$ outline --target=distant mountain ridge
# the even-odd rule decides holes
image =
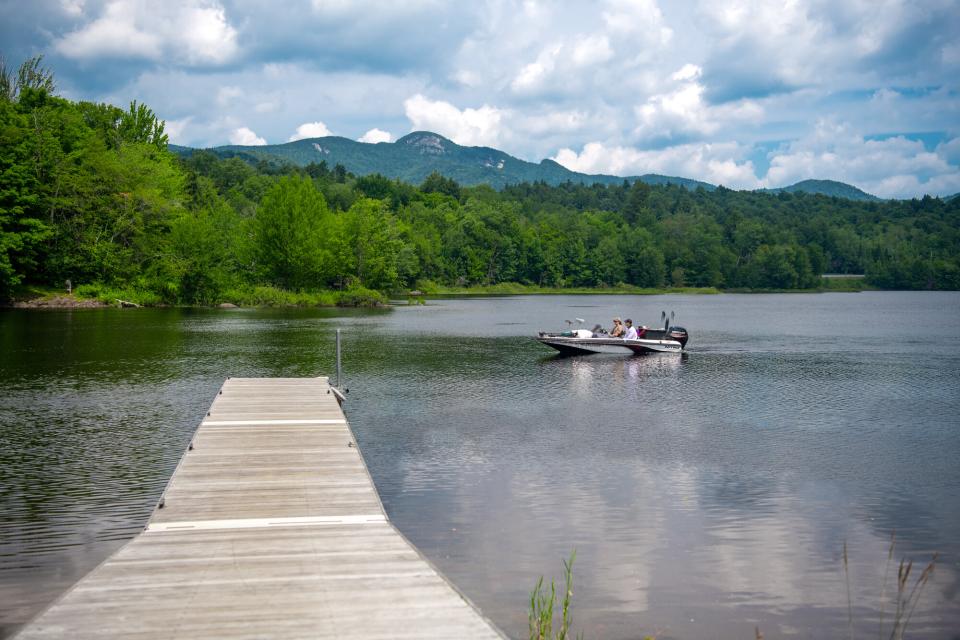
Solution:
[[[799,192],[814,193],[855,200],[880,201],[878,197],[863,191],[858,188],[848,184],[831,180],[814,180],[810,179],[799,182],[789,186],[778,188],[761,190],[766,192],[775,193],[785,192],[792,193]]]
[[[573,171],[550,159],[535,163],[524,161],[494,148],[461,146],[435,132],[417,131],[406,135],[391,143],[364,143],[338,136],[305,139],[281,144],[255,146],[229,145],[206,149],[221,157],[237,156],[255,161],[261,160],[290,163],[301,166],[324,161],[331,167],[339,163],[352,173],[359,176],[377,173],[417,185],[435,171],[464,185],[488,184],[498,189],[511,184],[541,181],[554,186],[565,182],[613,184],[638,181],[653,185],[675,184],[693,190],[700,188],[712,191],[718,188],[712,184],[688,178],[651,174],[624,177],[604,174],[587,174]],[[766,191],[775,193],[780,191],[816,193],[858,200],[875,200],[879,199],[848,184],[827,180],[807,180],[790,186]],[[196,149],[170,144],[170,150],[183,156],[190,156]]]

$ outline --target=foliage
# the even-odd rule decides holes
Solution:
[[[296,290],[314,288],[331,279],[336,267],[333,261],[336,253],[337,230],[322,195],[308,178],[292,176],[282,178],[265,194],[250,228],[255,250],[255,258],[264,277],[276,286]]]
[[[18,69],[15,77],[12,69],[7,67],[5,59],[0,55],[0,100],[11,102],[16,102],[25,90],[30,89],[52,94],[56,88],[53,74],[49,69],[42,66],[43,55],[38,55],[23,62]]]
[[[312,164],[326,163],[333,167],[340,165],[344,171],[363,176],[378,174],[392,180],[401,180],[409,184],[423,184],[434,173],[462,185],[488,184],[498,188],[523,182],[543,181],[553,186],[569,181],[585,184],[597,182],[609,185],[621,183],[624,178],[608,175],[589,175],[572,171],[551,160],[534,163],[525,161],[488,147],[464,147],[440,135],[429,132],[413,132],[392,143],[367,144],[339,136],[305,139],[277,145],[247,146],[230,145],[204,151],[177,146],[177,151],[187,157],[197,153],[212,153],[221,158],[240,157],[255,165],[261,162],[276,167],[287,165],[304,168]],[[637,179],[652,185],[676,184],[692,189],[700,187],[713,190],[713,185],[687,178],[647,174]]]
[[[337,293],[329,291],[317,292],[292,292],[269,286],[257,285],[255,286],[242,286],[229,289],[223,292],[222,297],[223,301],[243,306],[262,306],[271,307],[294,306],[334,306],[337,301]]]
[[[913,560],[901,559],[899,563],[895,583],[896,589],[893,595],[894,607],[890,614],[890,631],[888,635],[885,626],[885,618],[888,595],[888,579],[895,552],[896,542],[896,533],[892,531],[883,577],[880,596],[880,612],[878,626],[878,637],[882,638],[887,637],[891,640],[903,640],[908,625],[925,588],[933,573],[940,553],[935,551],[931,559],[911,586],[909,581],[913,567]],[[842,550],[842,561],[847,595],[848,617],[848,637],[853,638],[854,615],[850,587],[850,574],[846,540]]]
[[[301,142],[315,153],[305,166],[271,160],[243,151],[196,152],[182,158],[169,153],[163,124],[149,108],[134,101],[126,111],[110,105],[68,101],[50,94],[54,81],[35,58],[20,77],[4,71],[17,90],[0,101],[0,299],[25,286],[61,287],[65,280],[120,290],[150,292],[163,304],[214,304],[225,301],[247,304],[370,304],[380,302],[370,291],[485,292],[536,292],[586,290],[643,292],[665,288],[715,290],[960,289],[960,200],[861,201],[801,193],[760,193],[614,180],[588,185],[569,181],[520,183],[496,191],[488,185],[468,187],[436,171],[436,162],[418,187],[380,173],[356,177],[312,146],[361,144],[337,138]],[[440,150],[495,164],[512,160],[496,150],[453,148],[447,140],[425,133],[404,137],[395,145],[371,145],[435,158]],[[865,274],[860,281],[823,280],[823,273]]]
[[[420,186],[420,191],[424,193],[443,193],[457,200],[461,198],[461,189],[459,184],[451,178],[446,178],[438,172],[434,171],[426,178]]]
[[[369,289],[362,286],[354,286],[337,293],[335,300],[337,306],[352,307],[361,307],[378,306],[386,304],[387,300],[385,295],[378,291]]]
[[[583,185],[602,184],[608,186],[622,183],[625,178],[609,175],[590,175],[572,171],[551,160],[531,163],[487,147],[463,147],[440,135],[429,132],[414,132],[392,143],[367,144],[337,136],[308,139],[274,145],[250,146],[227,146],[201,151],[185,147],[176,147],[177,152],[187,157],[200,153],[211,153],[222,158],[242,158],[254,165],[262,163],[276,167],[287,165],[302,167],[319,164],[340,164],[344,169],[361,176],[375,175],[388,180],[402,180],[408,183],[421,185],[421,191],[435,191],[440,177],[456,185],[491,185],[497,188],[523,183],[540,182],[553,186],[569,182]],[[782,188],[761,190],[771,194],[800,192],[875,202],[879,199],[851,185],[830,180],[804,180]],[[724,189],[711,184],[687,178],[654,174],[628,177],[627,182],[650,186],[676,185],[691,190],[702,188],[709,191]]]
[[[790,193],[803,192],[811,194],[818,194],[855,200],[874,201],[880,200],[875,196],[867,193],[851,185],[831,180],[804,180],[786,187],[764,190],[770,193],[786,192]]]
[[[50,223],[40,215],[42,201],[39,192],[41,188],[35,169],[35,159],[36,146],[28,128],[28,119],[9,102],[0,101],[0,298],[7,296],[30,274],[38,269],[42,260],[42,244],[53,234]]]
[[[572,619],[570,609],[573,592],[572,583],[572,568],[576,555],[575,550],[571,555],[569,561],[564,560],[564,592],[560,601],[560,615],[559,626],[554,632],[554,608],[557,601],[556,587],[555,582],[551,579],[549,596],[543,584],[542,575],[531,593],[529,614],[528,615],[530,640],[566,640],[569,636]]]
[[[376,306],[386,304],[386,298],[382,293],[360,287],[355,287],[342,291],[332,291],[328,290],[308,292],[294,292],[263,285],[250,286],[242,285],[223,291],[218,300],[228,302],[241,306],[260,306],[275,307],[298,306],[302,307],[321,306]]]
[[[74,292],[77,297],[97,300],[105,304],[116,305],[121,301],[131,302],[140,306],[156,306],[164,303],[163,297],[155,291],[136,287],[118,287],[99,284],[85,284],[77,287]]]

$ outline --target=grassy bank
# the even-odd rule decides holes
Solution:
[[[714,287],[691,287],[645,288],[623,285],[599,288],[581,287],[564,288],[544,287],[514,283],[501,283],[493,285],[479,285],[462,287],[420,283],[422,285],[416,290],[427,296],[512,295],[647,295],[674,294],[714,294],[722,292]]]
[[[403,297],[411,294],[415,297],[514,295],[650,295],[681,294],[694,295],[729,293],[805,293],[828,292],[858,292],[878,289],[868,284],[862,279],[824,279],[821,285],[815,288],[800,289],[743,288],[719,289],[715,287],[677,287],[647,288],[624,285],[598,288],[584,287],[559,288],[513,283],[501,283],[494,285],[456,286],[439,285],[432,283],[420,283],[419,287],[411,292],[404,292],[396,297]]]
[[[343,290],[290,291],[270,286],[244,286],[229,288],[213,299],[187,304],[177,301],[177,291],[165,292],[146,287],[86,284],[77,286],[70,295],[61,290],[30,286],[18,290],[11,301],[13,306],[45,308],[72,308],[98,306],[116,306],[122,301],[145,307],[163,306],[206,307],[228,304],[244,307],[372,307],[386,305],[389,297],[381,292],[361,287],[353,287]],[[823,279],[821,286],[814,289],[718,289],[714,287],[679,287],[647,288],[624,285],[598,288],[584,287],[561,288],[511,283],[501,283],[493,285],[449,286],[421,281],[414,291],[406,290],[392,293],[393,299],[454,296],[536,295],[638,295],[746,293],[780,293],[853,292],[879,290],[860,279]]]
[[[853,292],[879,290],[878,287],[868,284],[864,278],[822,278],[820,290],[824,291]]]
[[[215,299],[193,304],[177,303],[175,296],[149,289],[132,286],[121,287],[96,284],[85,284],[76,287],[70,294],[63,291],[34,287],[26,287],[16,292],[10,302],[12,306],[35,308],[77,308],[107,306],[118,306],[122,302],[144,307],[176,306],[187,307],[207,307],[228,304],[244,307],[371,307],[386,305],[388,299],[383,293],[361,287],[354,287],[343,290],[323,290],[303,292],[289,291],[269,286],[252,286],[236,287],[225,291]]]

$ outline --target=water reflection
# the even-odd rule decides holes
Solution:
[[[608,383],[629,389],[653,381],[676,375],[690,354],[683,354],[652,354],[636,356],[628,356],[609,354],[596,354],[588,357],[556,355],[543,357],[539,362],[547,372],[547,377],[568,375],[575,383],[571,389],[575,392],[591,392],[591,382],[605,378]],[[551,371],[548,367],[556,368]]]
[[[0,313],[0,411],[5,418],[0,440],[0,626],[8,631],[53,598],[139,529],[222,379],[229,375],[314,375],[332,370],[334,328],[344,328],[349,417],[383,500],[396,525],[494,620],[514,636],[525,636],[527,594],[539,574],[560,575],[560,560],[577,549],[575,619],[590,638],[750,637],[758,624],[768,638],[834,636],[846,625],[846,591],[839,554],[845,539],[850,547],[851,583],[858,633],[875,633],[889,533],[896,528],[902,553],[919,561],[938,549],[944,557],[910,625],[914,637],[945,638],[960,626],[956,564],[960,555],[960,467],[960,297],[956,294],[862,294],[853,296],[563,297],[452,300],[382,312],[261,311]],[[649,322],[671,307],[692,333],[688,355],[557,357],[527,337],[568,317],[625,315]],[[921,319],[931,331],[908,345],[895,337]]]

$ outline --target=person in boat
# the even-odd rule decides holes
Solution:
[[[638,338],[638,334],[636,328],[633,326],[632,319],[625,319],[625,331],[624,338],[628,340],[634,340]]]
[[[617,338],[623,337],[625,330],[621,320],[619,317],[613,319],[614,325],[609,334],[611,338],[612,337]]]
[[[638,339],[642,339],[646,337],[647,329],[646,325],[642,325],[637,332],[637,337]]]

